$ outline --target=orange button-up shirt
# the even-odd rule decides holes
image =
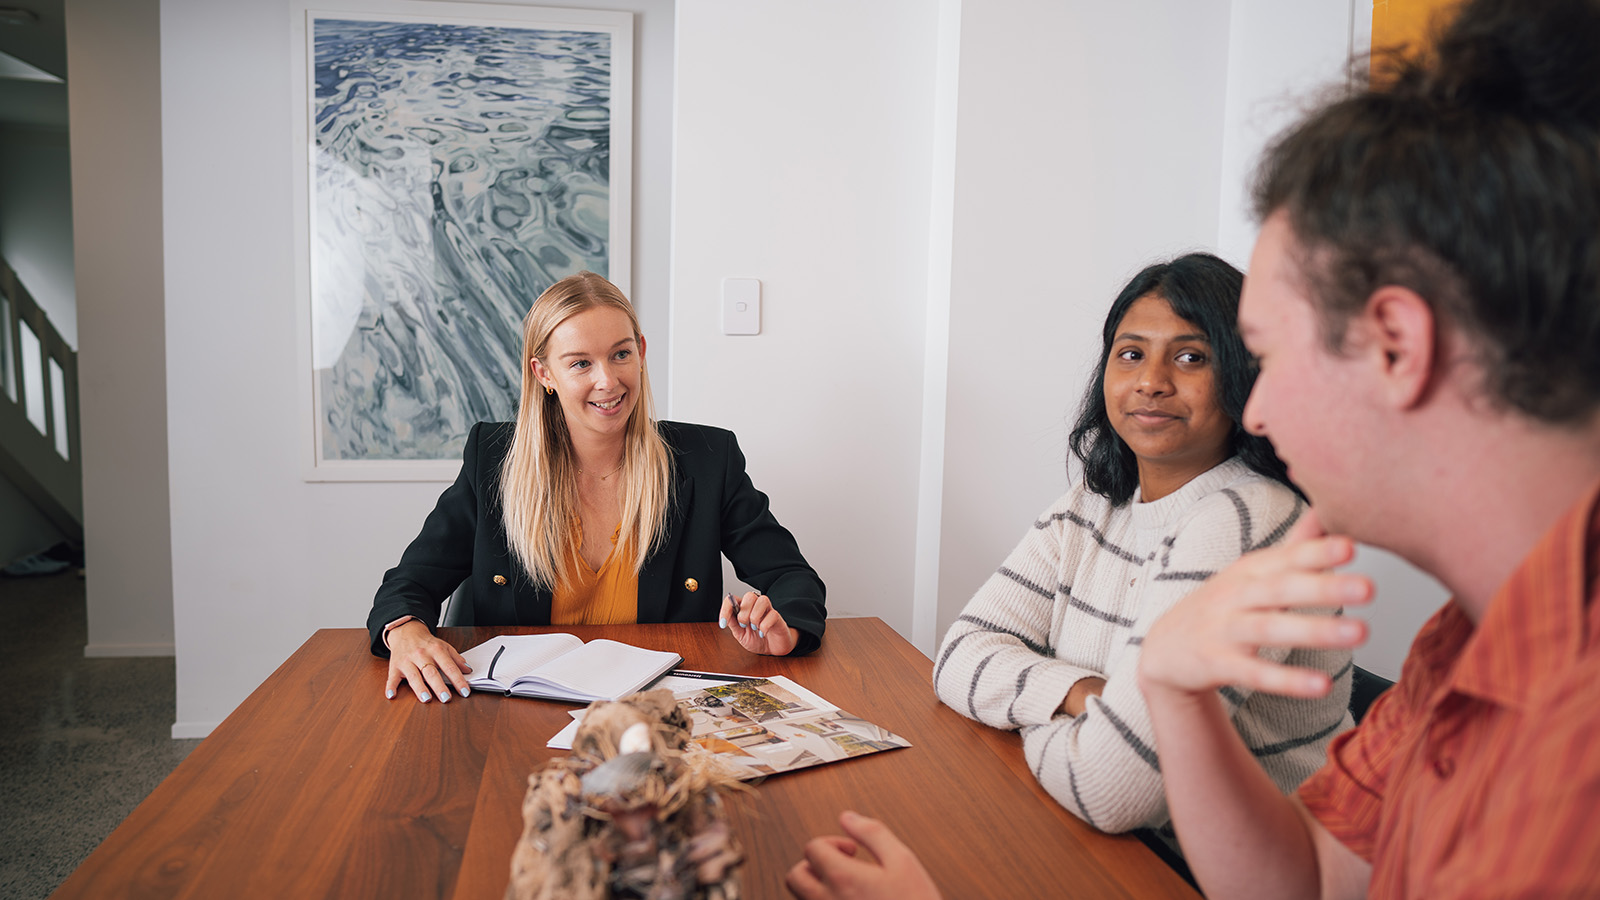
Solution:
[[[1299,798],[1331,833],[1374,866],[1369,895],[1378,898],[1552,898],[1600,896],[1600,610],[1600,485],[1594,486],[1545,535],[1493,598],[1477,628],[1453,601],[1440,610],[1418,634],[1395,687],[1376,701],[1360,727],[1335,739],[1327,764],[1300,788]]]

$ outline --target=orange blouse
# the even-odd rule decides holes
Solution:
[[[576,522],[572,550],[574,578],[571,583],[557,586],[552,597],[551,624],[563,625],[636,624],[638,612],[638,577],[628,547],[618,547],[620,524],[611,537],[612,549],[598,570],[591,567],[579,552],[583,541],[581,522]]]

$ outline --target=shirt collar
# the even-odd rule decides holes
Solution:
[[[1494,595],[1481,621],[1466,637],[1447,687],[1506,706],[1523,706],[1540,684],[1552,683],[1553,676],[1577,663],[1587,637],[1587,597],[1591,567],[1589,544],[1600,531],[1600,483],[1595,484],[1557,520]],[[1464,619],[1466,615],[1453,605],[1449,612]]]

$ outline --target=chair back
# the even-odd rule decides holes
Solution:
[[[1350,710],[1355,721],[1360,723],[1373,702],[1395,683],[1357,666],[1353,668],[1350,701]]]
[[[447,627],[454,626],[470,626],[475,625],[473,603],[471,598],[472,582],[470,577],[463,581],[446,600],[440,616],[439,625]]]

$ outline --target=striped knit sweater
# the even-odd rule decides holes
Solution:
[[[1169,820],[1149,716],[1135,679],[1141,641],[1155,619],[1205,579],[1246,552],[1280,541],[1305,506],[1292,492],[1233,458],[1202,474],[1171,495],[1148,504],[1133,500],[1118,508],[1080,484],[1050,508],[970,602],[943,639],[934,670],[934,686],[942,701],[962,714],[994,727],[1021,731],[1027,763],[1044,788],[1067,809],[1098,829],[1116,833]],[[1303,701],[1227,687],[1220,692],[1243,739],[1279,787],[1287,793],[1323,763],[1330,738],[1352,724],[1347,710],[1352,657],[1348,651],[1262,650],[1262,657],[1325,671],[1335,680],[1329,697]],[[1074,682],[1090,675],[1107,679],[1103,695],[1089,700],[1085,714],[1073,718],[1056,712]]]

